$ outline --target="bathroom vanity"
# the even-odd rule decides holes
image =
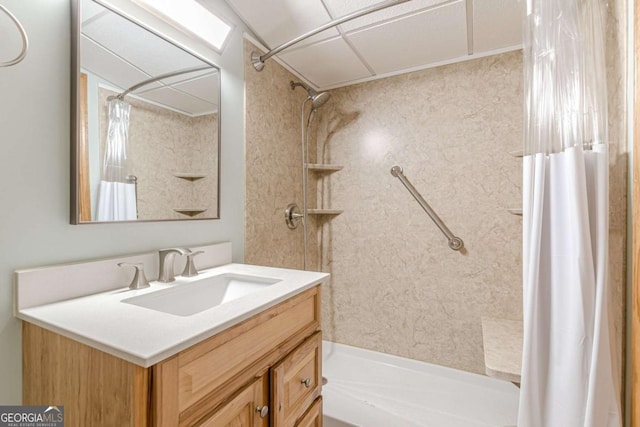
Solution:
[[[234,264],[228,264],[205,270],[196,278],[178,279],[172,284],[152,283],[149,289],[130,291],[122,287],[92,294],[31,306],[29,300],[48,298],[33,292],[44,277],[63,282],[59,271],[42,271],[67,268],[65,279],[77,275],[88,266],[79,264],[20,272],[16,276],[16,315],[23,320],[23,405],[64,405],[66,426],[321,426],[321,383],[320,284],[328,274]],[[252,278],[268,282],[264,287],[194,313],[171,314],[157,301],[169,294],[177,306],[181,305],[182,293],[199,292],[197,286],[212,286],[205,280],[231,277],[227,293],[235,292],[231,286],[248,286]],[[113,264],[114,259],[97,262]]]

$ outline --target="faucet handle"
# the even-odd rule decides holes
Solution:
[[[134,267],[136,270],[134,276],[130,285],[129,284],[129,289],[135,290],[150,287],[150,285],[144,273],[144,263],[132,263],[122,262],[117,264],[120,267]]]
[[[197,252],[192,252],[186,255],[187,259],[184,271],[182,272],[182,276],[187,277],[193,277],[198,275],[198,272],[194,264],[194,260],[195,256],[204,253],[204,251],[195,251]]]

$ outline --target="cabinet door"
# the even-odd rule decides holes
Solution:
[[[234,397],[199,425],[201,427],[268,427],[269,416],[268,413],[268,384],[264,376],[243,389]]]
[[[316,398],[320,396],[321,388],[321,362],[322,358],[321,349],[321,333],[318,332],[306,340],[271,370],[271,389],[273,413],[273,427],[293,427],[296,423],[308,409]]]
[[[322,408],[322,397],[318,397],[309,410],[304,416],[296,425],[296,427],[323,427]]]

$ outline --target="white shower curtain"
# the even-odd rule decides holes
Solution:
[[[104,152],[102,175],[99,187],[96,214],[96,221],[110,221],[133,220],[137,219],[135,184],[128,181],[128,138],[130,105],[116,98],[109,101],[108,109],[108,132]]]
[[[527,24],[525,34],[526,129],[523,180],[523,267],[524,341],[518,427],[620,427],[621,423],[617,362],[619,356],[614,347],[608,297],[608,184],[607,103],[604,55],[604,22],[607,4],[599,0],[530,0],[527,5]]]

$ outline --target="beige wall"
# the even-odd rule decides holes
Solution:
[[[192,218],[207,218],[218,217],[218,136],[217,113],[192,117],[169,110],[129,96],[126,101],[131,105],[129,136],[129,156],[131,160],[130,173],[138,177],[137,192],[138,219],[144,220],[155,219],[187,219],[192,217],[174,211],[176,209],[206,209]],[[105,89],[100,89],[100,105],[104,106],[100,111],[100,131],[101,159],[103,155],[108,125],[108,106],[107,97],[116,93]],[[176,173],[190,173],[201,174],[206,177],[194,181],[182,179],[175,176]]]

